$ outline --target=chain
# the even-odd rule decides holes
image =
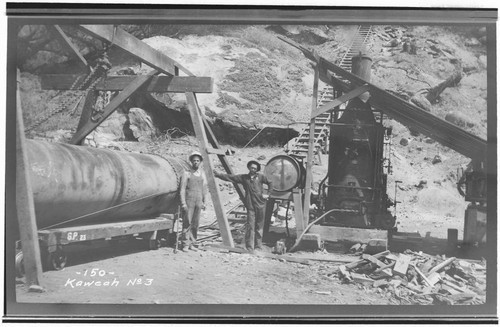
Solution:
[[[91,69],[91,73],[80,83],[83,76],[77,77],[70,87],[68,91],[78,91],[82,89],[94,89],[97,83],[106,77],[107,71],[111,68],[111,64],[104,54],[104,58],[98,58],[95,69]],[[28,132],[32,130],[55,115],[60,113],[69,107],[69,105],[81,100],[82,95],[79,91],[77,94],[66,95],[60,105],[52,109],[42,117],[38,119],[25,130]],[[63,92],[59,91],[49,102],[53,101],[57,97]]]

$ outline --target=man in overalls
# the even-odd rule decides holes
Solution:
[[[203,159],[200,153],[195,151],[188,157],[191,164],[191,170],[184,173],[181,179],[180,194],[180,198],[183,211],[183,223],[182,246],[182,251],[192,250],[197,251],[196,247],[194,247],[194,243],[196,242],[201,210],[205,210],[205,203],[207,192],[207,182],[205,174],[201,171],[200,166]]]
[[[267,184],[269,190],[272,190],[272,183],[264,174],[260,173],[261,165],[256,161],[251,161],[247,162],[247,167],[249,170],[249,174],[232,175],[215,173],[215,176],[223,180],[235,183],[239,183],[243,185],[245,192],[245,205],[247,209],[247,216],[245,240],[246,249],[250,252],[257,250],[262,250],[262,240],[264,224],[265,205],[266,201],[263,196],[263,184]]]

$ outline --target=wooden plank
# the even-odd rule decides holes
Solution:
[[[40,255],[40,250],[37,235],[37,227],[32,189],[31,184],[29,163],[25,143],[24,125],[22,113],[22,107],[19,88],[20,82],[20,73],[18,69],[17,74],[17,82],[18,84],[16,98],[16,180],[16,201],[17,217],[22,248],[24,268],[26,280],[28,285],[40,286],[42,275],[42,267]]]
[[[148,219],[136,221],[111,223],[81,226],[59,228],[39,231],[38,234],[45,239],[48,240],[53,239],[49,242],[55,242],[62,245],[83,241],[102,239],[125,235],[129,235],[160,230],[173,229],[173,214],[171,218],[162,218]],[[48,244],[52,246],[56,244]]]
[[[304,230],[309,220],[310,202],[311,190],[313,179],[312,169],[314,158],[314,152],[315,148],[314,144],[315,138],[314,140],[315,122],[315,118],[312,118],[310,122],[310,129],[309,137],[307,158],[306,167],[306,174],[304,196],[304,205],[303,210],[304,214],[303,219],[305,223]],[[314,72],[314,79],[313,92],[311,112],[311,117],[313,112],[317,107],[318,90],[319,76],[319,69],[318,65],[315,65]]]
[[[399,258],[395,255],[391,253],[392,254],[387,254],[389,255],[385,256],[385,258],[390,260],[397,261],[398,259]]]
[[[430,275],[435,272],[439,272],[442,269],[446,267],[452,263],[456,258],[455,257],[451,257],[439,264],[434,267],[429,271],[428,275]]]
[[[99,39],[99,40],[111,43],[127,52],[134,57],[163,73],[170,75],[175,75],[175,67],[187,74],[189,76],[195,76],[192,73],[176,61],[164,54],[148,45],[122,29],[112,25],[80,25],[79,27],[85,32]]]
[[[353,280],[352,279],[350,272],[347,271],[346,267],[342,265],[343,266],[339,266],[339,270],[342,275],[349,280]]]
[[[437,273],[432,273],[434,274],[430,274],[427,278],[431,284],[432,287],[434,285],[441,280],[441,276]]]
[[[384,230],[370,229],[365,229],[344,227],[326,226],[315,225],[310,228],[309,233],[315,233],[320,234],[321,238],[325,241],[336,242],[346,241],[356,243],[367,243],[371,239],[377,238],[378,239],[388,239],[388,232]]]
[[[180,93],[190,92],[201,93],[213,93],[213,78],[209,77],[183,76],[154,76],[149,83],[146,89],[147,92],[152,92],[161,93],[165,92]],[[46,74],[41,76],[41,88],[44,90],[69,90],[75,81],[83,75],[59,74]],[[95,89],[99,91],[121,91],[136,79],[137,75],[121,75],[117,76],[108,76],[95,85]],[[81,78],[83,81],[85,78]]]
[[[306,259],[312,261],[324,262],[333,263],[351,263],[355,261],[355,259],[354,258],[350,259],[346,258],[321,258],[305,256],[301,256],[301,258]]]
[[[362,258],[371,262],[375,264],[379,267],[381,267],[388,266],[376,258],[368,254],[362,254]]]
[[[180,93],[184,92],[205,93],[212,93],[214,88],[213,87],[214,81],[212,77],[184,76],[159,76],[152,79],[147,89],[148,92],[169,92]]]
[[[355,273],[351,273],[351,275],[352,279],[356,282],[370,284],[372,284],[376,281],[370,278],[365,276],[366,275]]]
[[[357,97],[366,92],[369,91],[370,88],[368,84],[365,84],[337,98],[330,102],[329,102],[313,111],[311,118],[314,118],[324,113],[334,109],[336,107],[352,99]]]
[[[89,66],[86,60],[79,51],[79,50],[64,32],[58,24],[53,26],[49,26],[49,28],[53,33],[53,34],[58,40],[61,46],[66,49],[67,53],[72,57],[77,59],[80,64],[88,70],[90,70]]]
[[[417,266],[412,264],[412,266],[420,277],[422,278],[427,285],[432,287],[434,285],[420,270]]]
[[[202,155],[204,164],[203,165],[207,179],[209,191],[211,196],[223,242],[226,246],[234,247],[233,239],[230,230],[229,224],[222,204],[218,186],[214,174],[214,168],[208,152],[208,142],[205,129],[203,126],[202,114],[199,108],[195,94],[191,92],[186,92],[186,96],[189,110],[196,136],[199,142],[200,152]]]
[[[374,273],[377,273],[385,269],[392,268],[395,264],[395,262],[392,262],[392,263],[382,266],[374,271]],[[386,257],[387,259],[387,256]]]
[[[98,93],[97,91],[90,89],[87,93],[85,97],[85,101],[82,110],[77,128],[77,131],[81,130],[82,127],[88,122],[89,122],[91,117],[93,108],[95,104]],[[83,139],[75,144],[81,145],[83,140]]]
[[[467,208],[465,212],[464,223],[464,231],[463,242],[467,245],[473,245],[477,240],[477,224],[478,210],[475,208]]]
[[[398,259],[393,269],[394,273],[398,275],[405,276],[412,257],[404,254],[400,254]]]
[[[358,260],[346,265],[346,268],[351,269],[352,269],[365,262],[367,261],[364,259],[360,259],[362,260]],[[378,259],[383,257],[390,253],[391,252],[387,250],[377,254],[373,255],[374,258]]]
[[[98,120],[94,122],[90,120],[86,122],[84,126],[76,132],[72,138],[69,143],[72,144],[77,144],[80,142],[90,133],[97,127],[110,115],[125,101],[135,92],[142,86],[151,79],[152,76],[158,72],[154,70],[147,75],[140,75],[121,92],[111,100],[107,106],[104,109],[101,116]]]
[[[302,234],[307,226],[306,225],[304,217],[304,213],[302,205],[303,205],[303,199],[302,195],[303,195],[302,191],[299,189],[293,189],[292,195],[293,197],[294,205],[294,209],[296,228],[295,227],[297,237],[298,236],[302,235]]]

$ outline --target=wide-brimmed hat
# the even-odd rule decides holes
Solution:
[[[249,169],[250,165],[255,164],[257,167],[257,171],[260,171],[261,169],[261,164],[258,162],[254,160],[250,160],[247,164],[247,168]]]
[[[192,159],[194,156],[198,156],[200,159],[200,161],[203,161],[203,158],[200,152],[196,151],[195,151],[191,153],[189,157],[189,161],[192,161]]]

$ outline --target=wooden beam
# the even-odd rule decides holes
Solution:
[[[112,25],[79,25],[79,28],[102,41],[111,43],[127,52],[134,57],[163,73],[170,75],[175,75],[175,66],[189,76],[195,76],[192,73],[176,61],[164,54],[148,45],[122,29]]]
[[[314,118],[328,111],[332,110],[336,107],[352,99],[357,97],[366,92],[370,89],[369,85],[365,84],[337,98],[330,102],[329,102],[313,111],[311,118]]]
[[[387,265],[385,264],[376,258],[368,254],[362,254],[362,259],[368,260],[369,261],[375,264],[379,267],[383,267]]]
[[[135,80],[131,83],[121,92],[111,100],[109,104],[105,107],[100,118],[94,122],[89,120],[85,124],[82,128],[77,131],[69,143],[72,144],[77,144],[81,141],[98,126],[110,115],[126,100],[135,92],[142,86],[151,79],[153,75],[158,72],[154,70],[147,75],[143,75],[137,76]]]
[[[181,93],[187,92],[204,93],[213,93],[213,78],[209,77],[175,76],[154,76],[148,85],[146,91],[160,93],[166,92]],[[41,86],[43,90],[69,90],[74,83],[82,75],[56,74],[47,74],[41,76]],[[118,76],[108,76],[95,85],[95,89],[99,91],[121,91],[137,77],[136,75],[122,75]]]
[[[73,44],[69,38],[60,27],[58,24],[53,26],[49,26],[49,29],[52,30],[54,35],[58,40],[60,44],[68,53],[72,57],[76,58],[80,64],[82,64],[89,72],[90,68],[86,60],[79,51],[79,49]]]
[[[91,117],[93,108],[95,104],[98,93],[99,92],[92,89],[89,89],[86,95],[79,122],[77,127],[77,131],[81,130],[86,123],[89,122]],[[81,145],[83,140],[83,139],[75,144]]]
[[[211,196],[223,242],[227,246],[234,247],[233,239],[230,230],[229,224],[224,210],[222,204],[218,186],[215,179],[214,172],[214,168],[209,156],[208,147],[208,142],[205,130],[203,126],[202,114],[199,108],[195,94],[191,92],[186,92],[186,96],[189,110],[196,136],[199,142],[200,152],[203,158],[203,165],[207,179],[208,187]]]
[[[66,245],[72,243],[80,242],[84,240],[88,241],[135,234],[161,230],[173,229],[173,214],[171,218],[167,218],[161,217],[136,221],[117,222],[104,224],[98,224],[67,227],[55,228],[48,230],[43,230],[39,231],[39,235],[46,241],[49,246]],[[78,237],[68,237],[68,235],[78,235]]]
[[[16,97],[16,168],[16,200],[17,218],[18,222],[23,255],[24,268],[27,284],[30,285],[40,286],[42,275],[42,269],[39,244],[37,234],[37,226],[35,214],[33,195],[31,185],[29,163],[25,143],[24,127],[19,86],[20,80],[20,74],[18,69],[17,76],[17,81],[18,85]]]
[[[301,190],[301,189],[296,188],[292,190],[292,195],[294,203],[294,211],[295,215],[296,229],[295,227],[297,237],[301,235],[304,231],[307,226],[307,222],[304,217],[303,202],[303,194]]]
[[[360,265],[364,263],[368,260],[362,259],[350,263],[344,266],[349,269],[353,269]],[[391,253],[387,250],[373,255],[372,257],[378,259],[382,258]]]
[[[367,243],[371,239],[377,238],[378,239],[388,239],[387,231],[374,229],[367,229],[355,228],[341,227],[327,226],[313,225],[309,230],[310,233],[315,233],[320,234],[321,238],[325,241],[337,242],[344,241],[356,243]]]
[[[304,214],[303,218],[306,226],[309,220],[310,202],[311,191],[312,183],[312,170],[314,158],[314,153],[315,147],[314,143],[315,139],[315,118],[312,118],[310,122],[309,135],[308,150],[306,166],[306,175],[304,197],[304,205],[303,210]],[[314,81],[312,103],[311,112],[311,116],[314,111],[317,107],[318,90],[319,78],[319,66],[315,64],[314,73]]]

